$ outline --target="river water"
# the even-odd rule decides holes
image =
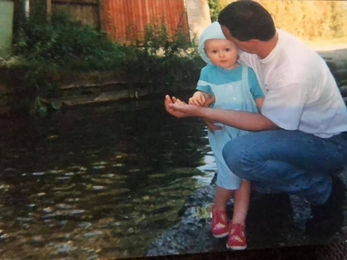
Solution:
[[[140,257],[145,255],[148,248],[159,234],[176,223],[179,219],[178,212],[188,195],[197,188],[210,182],[214,172],[213,158],[208,145],[204,124],[197,119],[176,119],[166,113],[163,106],[163,97],[159,97],[140,101],[129,101],[72,108],[53,113],[45,118],[26,118],[2,120],[0,130],[0,259],[96,259],[100,257]]]

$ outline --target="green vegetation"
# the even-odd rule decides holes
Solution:
[[[347,5],[345,1],[301,1],[288,0],[284,1],[280,1],[286,4],[270,4],[269,1],[259,1],[263,6],[267,8],[274,18],[277,27],[282,28],[291,33],[305,40],[330,40],[333,38],[342,38],[347,37],[347,22],[346,18],[347,12]]]
[[[91,70],[104,70],[121,67],[121,60],[124,55],[120,50],[120,46],[108,42],[103,35],[89,26],[79,26],[65,16],[59,15],[53,15],[51,23],[43,23],[38,20],[27,20],[19,32],[13,47],[13,55],[19,59],[18,67],[27,70],[21,86],[12,86],[17,97],[20,97],[16,108],[21,112],[25,112],[30,111],[31,115],[39,112],[44,114],[48,108],[56,108],[55,106],[47,103],[44,99],[56,96],[56,91],[60,83],[64,78],[69,77],[74,73]]]
[[[125,56],[122,69],[127,75],[133,75],[145,82],[155,85],[170,85],[175,83],[184,85],[191,84],[195,84],[201,68],[204,64],[198,55],[196,47],[194,45],[182,31],[178,28],[177,32],[171,41],[165,25],[148,24],[145,28],[144,38],[142,43],[134,43],[130,46],[124,47],[123,49]]]
[[[221,10],[221,5],[218,0],[208,0],[208,4],[210,11],[210,15],[212,23],[213,22],[218,20],[218,15]]]
[[[285,30],[294,35],[306,40],[317,40],[321,41],[330,40],[333,38],[340,39],[344,44],[347,37],[347,5],[346,1],[321,1],[317,0],[313,1],[297,0],[280,0],[276,1],[260,0],[256,0],[268,10],[274,19],[277,27]],[[218,12],[231,2],[235,2],[237,0],[208,0],[211,8],[211,20],[217,20],[218,16]]]
[[[9,63],[0,62],[0,66],[26,72],[21,84],[12,84],[13,90],[17,98],[15,102],[18,110],[22,112],[34,114],[40,113],[45,114],[48,109],[58,109],[57,104],[53,104],[49,100],[59,95],[57,90],[65,84],[70,84],[72,79],[78,79],[80,75],[88,74],[93,75],[100,79],[107,73],[116,79],[117,75],[130,75],[131,79],[151,84],[153,88],[179,84],[185,86],[195,84],[199,74],[200,69],[204,64],[197,54],[196,47],[184,32],[178,28],[175,37],[170,38],[165,25],[158,23],[148,24],[145,28],[144,38],[142,42],[137,41],[127,46],[110,42],[105,33],[96,30],[90,26],[82,25],[72,21],[68,16],[54,13],[49,24],[41,19],[26,20],[22,25],[16,36],[13,48],[13,57]],[[347,39],[347,4],[342,1],[310,1],[288,0],[274,1],[258,0],[261,4],[265,6],[273,16],[277,26],[305,40],[317,40],[329,42],[333,39]],[[221,9],[233,1],[227,0],[208,0],[212,21],[216,20]]]
[[[16,102],[19,112],[30,112],[30,114],[45,114],[48,109],[58,109],[56,105],[46,101],[50,98],[56,97],[58,88],[65,82],[79,74],[98,71],[99,73],[111,72],[128,75],[140,81],[155,85],[169,85],[175,83],[189,84],[195,82],[202,65],[194,47],[185,34],[178,29],[174,39],[170,40],[165,26],[147,25],[145,29],[145,35],[143,43],[136,42],[130,46],[123,46],[109,41],[104,34],[91,27],[74,22],[65,15],[54,14],[50,23],[42,22],[38,20],[28,20],[21,29],[13,47],[13,55],[20,61],[15,64],[19,68],[27,70],[23,86],[13,86],[14,91],[19,98]],[[11,68],[15,67],[12,63]]]

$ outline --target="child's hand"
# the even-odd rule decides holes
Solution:
[[[193,94],[193,95],[189,100],[189,104],[191,105],[200,106],[204,106],[205,103],[207,99],[211,98],[210,97],[207,93],[203,93],[203,92],[198,91]]]

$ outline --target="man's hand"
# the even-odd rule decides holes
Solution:
[[[215,97],[214,97],[207,99],[203,105],[203,107],[199,107],[194,105],[189,105],[173,96],[173,98],[166,94],[164,104],[167,112],[173,116],[178,117],[176,118],[193,117],[202,117],[203,120],[206,124],[208,129],[212,134],[216,130],[220,130],[223,128],[222,127],[214,125],[215,121],[207,120],[203,118],[202,114],[201,112],[199,116],[199,110],[203,109],[204,107],[208,108],[211,104],[215,102]]]
[[[215,133],[215,130],[221,130],[224,129],[220,126],[213,124],[217,122],[213,121],[212,121],[204,119],[203,120],[205,123],[209,131],[213,134]]]
[[[201,117],[206,124],[208,129],[212,134],[216,130],[220,130],[223,128],[222,127],[214,125],[215,121],[207,120],[203,118],[203,109],[208,108],[211,104],[215,102],[215,97],[210,98],[206,100],[202,107],[200,107],[193,105],[189,105],[173,96],[172,98],[166,94],[165,99],[165,107],[167,112],[172,115],[178,118],[191,117]]]
[[[185,106],[186,104],[182,101],[173,96],[172,99],[168,94],[167,96],[166,94],[164,103],[166,111],[173,116],[177,117],[178,118],[186,117],[186,114],[183,112],[177,109],[178,106]]]
[[[178,118],[191,117],[201,117],[200,114],[201,114],[199,110],[204,107],[199,107],[192,105],[187,104],[184,102],[173,96],[172,99],[170,96],[166,95],[164,104],[167,112],[172,115]]]

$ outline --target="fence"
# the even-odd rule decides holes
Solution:
[[[96,28],[100,29],[102,27],[100,23],[101,22],[100,15],[100,0],[51,0],[51,11],[54,12],[59,11],[68,13],[71,17],[77,21],[81,22],[83,24],[87,24],[91,25]]]
[[[188,34],[188,28],[187,15],[185,11],[184,0],[104,0],[103,4],[104,29],[114,41],[122,41],[126,43],[143,39],[144,35],[144,29],[148,24],[160,26],[165,24],[168,35],[172,37],[175,35],[178,29]]]
[[[106,32],[108,36],[111,40],[126,44],[137,41],[142,41],[144,36],[144,31],[147,25],[154,25],[158,26],[165,25],[169,37],[173,38],[177,32],[179,30],[188,36],[189,32],[187,15],[185,5],[185,0],[42,0],[46,2],[48,12],[61,11],[68,13],[72,17],[83,24],[88,24],[93,26]]]

